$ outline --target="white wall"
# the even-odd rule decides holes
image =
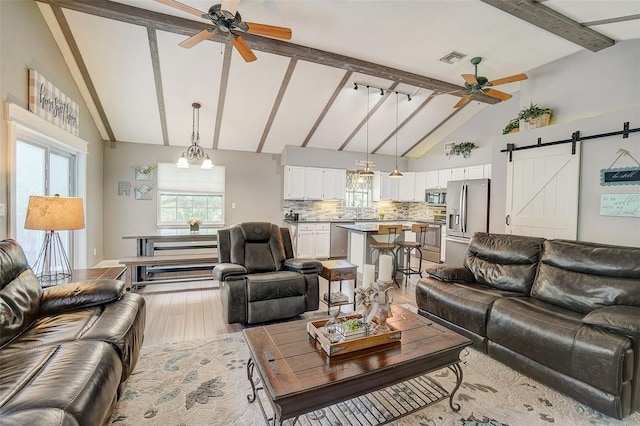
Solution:
[[[156,176],[152,182],[134,181],[134,166],[139,165],[149,165],[161,162],[175,162],[186,147],[174,147],[118,142],[115,149],[105,146],[104,151],[104,243],[105,259],[119,259],[123,257],[135,255],[135,240],[123,240],[122,236],[143,232],[155,232],[157,212]],[[225,223],[229,225],[244,221],[267,221],[283,225],[283,189],[282,168],[279,155],[229,151],[208,151],[215,165],[225,166],[226,172]],[[134,196],[134,186],[148,183],[154,188],[152,200],[136,200]],[[118,195],[118,181],[126,181],[132,184],[130,196]],[[231,207],[234,202],[236,209]]]
[[[8,178],[13,171],[8,169],[6,158],[7,148],[7,128],[5,120],[5,100],[28,110],[28,68],[34,68],[63,92],[79,104],[80,137],[89,143],[87,159],[87,189],[85,218],[88,253],[86,253],[87,264],[91,266],[103,259],[102,246],[103,235],[102,152],[103,142],[80,93],[48,28],[35,1],[8,1],[0,0],[0,56],[2,60],[0,71],[0,160],[0,203],[4,203],[10,209],[7,192]],[[8,216],[0,217],[0,238],[14,237],[8,233],[7,222]],[[96,254],[92,253],[95,246]]]
[[[520,83],[521,90],[508,101],[486,107],[445,139],[427,155],[422,158],[410,161],[409,170],[415,171],[462,166],[492,162],[490,232],[505,232],[504,219],[505,215],[507,155],[500,152],[508,142],[515,142],[517,146],[535,144],[538,137],[542,137],[542,142],[569,139],[574,131],[579,130],[583,136],[621,130],[624,121],[629,121],[632,128],[640,128],[640,80],[637,76],[640,69],[640,40],[630,40],[597,52],[583,51],[533,70],[524,70],[530,78]],[[607,217],[599,215],[600,193],[640,193],[640,184],[621,187],[600,187],[599,169],[607,168],[614,159],[618,148],[628,149],[636,159],[640,159],[640,134],[636,133],[625,139],[620,136],[582,142],[578,239],[623,245],[640,246],[640,218]],[[553,109],[554,115],[550,126],[510,135],[501,135],[501,131],[510,119],[516,116],[519,110],[531,102]],[[469,159],[449,159],[443,155],[443,144],[450,140],[475,142],[480,146]],[[628,159],[615,165],[621,167],[635,166]]]

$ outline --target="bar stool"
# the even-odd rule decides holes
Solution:
[[[404,275],[405,281],[405,288],[408,284],[410,275],[417,274],[422,278],[422,264],[423,258],[421,248],[425,244],[426,233],[430,225],[421,223],[414,223],[411,228],[412,232],[416,233],[416,241],[401,241],[396,243],[396,255],[395,257],[397,261],[403,258],[405,261],[405,266],[396,265],[396,273]],[[411,254],[413,250],[417,250],[419,261],[418,268],[411,268]]]
[[[381,242],[375,241],[370,243],[370,257],[373,262],[373,255],[376,251],[378,255],[375,265],[376,267],[376,274],[379,270],[379,263],[380,255],[384,254],[388,254],[392,256],[392,263],[393,267],[392,278],[395,281],[397,262],[395,249],[396,245],[395,241],[402,231],[402,225],[398,224],[390,224],[386,225],[382,224],[378,226],[378,235],[387,235],[387,242]]]

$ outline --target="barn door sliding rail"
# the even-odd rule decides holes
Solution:
[[[520,147],[516,147],[514,143],[508,143],[506,149],[503,149],[499,152],[507,152],[509,156],[509,162],[512,162],[512,154],[514,151],[530,149],[568,143],[572,143],[572,154],[575,154],[575,149],[577,141],[582,141],[612,136],[621,135],[625,138],[628,138],[630,133],[640,132],[640,128],[636,128],[630,129],[630,122],[624,122],[623,126],[623,130],[616,131],[587,136],[581,136],[579,131],[573,132],[570,139],[568,139],[542,143],[542,138],[539,137],[536,145],[529,145]]]

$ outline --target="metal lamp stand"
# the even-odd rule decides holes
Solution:
[[[32,268],[38,279],[43,287],[48,286],[44,284],[54,285],[57,281],[63,281],[71,277],[71,268],[69,260],[65,252],[59,233],[55,231],[50,231],[45,234],[45,238],[41,250],[35,263]]]

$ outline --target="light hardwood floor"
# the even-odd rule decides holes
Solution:
[[[167,283],[153,283],[136,291],[144,297],[147,305],[145,335],[144,345],[152,345],[183,341],[200,340],[218,335],[241,331],[244,327],[240,324],[227,324],[223,318],[219,290],[216,283],[211,278],[199,281]],[[394,304],[415,304],[415,284],[418,279],[418,275],[412,275],[408,286],[394,289]],[[302,318],[326,314],[326,306],[320,302],[320,311],[306,313]],[[320,277],[320,294],[326,293],[327,281]],[[343,292],[352,295],[352,285],[343,285]],[[348,306],[343,306],[341,311],[348,312],[353,309]],[[177,276],[166,274],[157,278],[168,278]],[[334,283],[331,290],[336,291],[338,285]],[[430,262],[422,262],[424,267]]]

